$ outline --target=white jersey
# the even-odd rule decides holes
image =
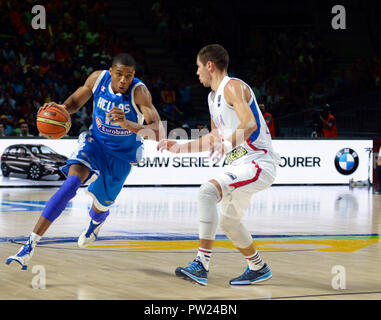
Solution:
[[[280,161],[280,156],[273,150],[271,136],[266,123],[264,119],[253,92],[249,85],[239,79],[225,76],[221,82],[216,92],[211,91],[208,96],[208,100],[210,115],[220,134],[223,139],[229,138],[240,125],[240,121],[233,106],[229,105],[226,101],[224,95],[224,90],[226,85],[231,79],[238,80],[247,86],[251,94],[249,105],[254,115],[257,124],[257,128],[250,136],[247,140],[227,154],[226,157],[227,162],[232,165],[237,165],[254,161],[259,162],[263,161],[267,162],[271,162],[277,165]]]

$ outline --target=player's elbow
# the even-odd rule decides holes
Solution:
[[[156,121],[155,121],[150,125],[151,131],[153,134],[153,138],[150,139],[153,140],[159,141],[167,138],[166,131],[166,130],[162,122],[163,121],[158,120]]]

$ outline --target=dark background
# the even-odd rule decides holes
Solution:
[[[113,56],[121,52],[130,52],[138,62],[137,76],[145,82],[153,95],[154,104],[164,120],[169,120],[169,129],[180,127],[187,129],[209,127],[207,100],[208,89],[201,86],[196,75],[196,55],[201,47],[210,43],[220,43],[228,50],[230,57],[229,75],[241,78],[253,88],[258,102],[263,102],[274,119],[277,137],[310,137],[314,129],[319,126],[319,113],[328,103],[337,122],[339,137],[381,137],[381,9],[378,1],[320,1],[278,0],[256,1],[242,0],[225,2],[207,1],[142,0],[138,1],[31,1],[17,2],[0,0],[0,121],[4,123],[7,136],[20,134],[20,124],[27,121],[31,135],[38,135],[35,125],[36,112],[43,103],[51,101],[61,103],[82,84],[93,70],[108,69]],[[72,117],[72,127],[69,135],[76,136],[91,125],[92,100],[82,110]],[[35,30],[31,27],[32,7],[36,4],[45,5],[47,29]],[[332,7],[338,4],[346,8],[346,30],[334,30],[330,24],[335,14],[331,13]],[[176,94],[176,101],[169,102],[162,98],[163,89]]]

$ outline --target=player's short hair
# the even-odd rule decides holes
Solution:
[[[209,61],[213,62],[219,70],[227,70],[229,65],[229,57],[228,53],[225,48],[218,44],[211,44],[204,47],[199,51],[198,56],[198,57],[200,61],[204,66]]]
[[[113,58],[112,62],[112,66],[119,65],[121,65],[133,67],[136,69],[136,62],[134,58],[129,54],[125,53],[120,53]]]

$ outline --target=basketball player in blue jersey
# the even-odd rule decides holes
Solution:
[[[77,89],[61,106],[71,114],[77,112],[93,95],[93,123],[89,130],[81,134],[78,139],[78,147],[61,170],[68,177],[56,193],[50,198],[26,244],[21,248],[17,254],[8,258],[5,263],[9,264],[13,261],[18,262],[25,271],[34,252],[35,246],[49,227],[62,212],[68,203],[75,195],[81,184],[88,183],[88,190],[93,199],[92,207],[89,213],[91,219],[89,225],[78,238],[78,246],[82,248],[86,247],[95,241],[102,225],[109,214],[109,208],[114,202],[120,192],[133,164],[141,160],[143,145],[143,138],[159,140],[159,133],[165,133],[158,113],[152,103],[151,94],[143,82],[134,77],[136,64],[134,60],[129,54],[123,53],[114,57],[110,70],[95,71],[87,79],[84,85]],[[53,103],[43,105],[43,108]]]
[[[182,144],[166,139],[161,140],[158,145],[158,150],[167,150],[174,153],[203,152],[209,150],[216,155],[217,159],[225,156],[229,165],[225,172],[202,184],[198,194],[199,234],[200,242],[196,258],[188,267],[178,267],[175,271],[176,275],[185,279],[194,281],[202,285],[207,284],[210,261],[217,228],[219,226],[243,255],[247,263],[245,270],[241,275],[230,280],[230,285],[245,285],[257,283],[271,278],[272,274],[268,265],[264,262],[255,248],[251,234],[240,221],[249,207],[252,195],[271,186],[276,176],[276,168],[281,157],[273,150],[271,136],[254,94],[249,85],[239,79],[229,77],[227,72],[229,60],[229,55],[221,45],[213,44],[202,48],[197,56],[197,74],[201,83],[206,87],[212,88],[208,98],[212,132],[198,139]],[[218,216],[217,207],[217,202],[221,202],[221,211]]]

